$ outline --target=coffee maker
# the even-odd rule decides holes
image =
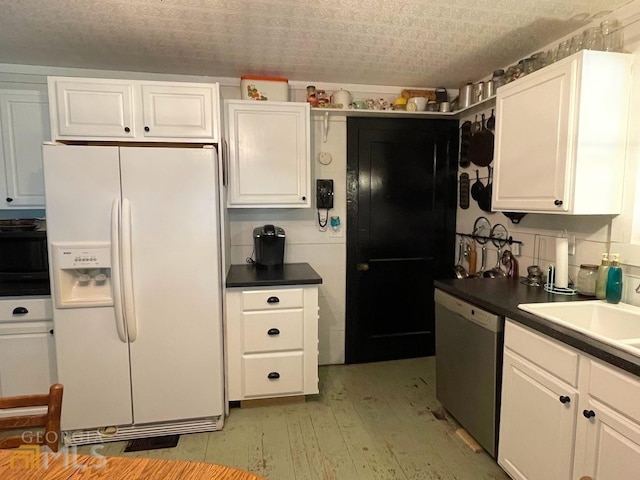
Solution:
[[[253,233],[256,265],[261,268],[275,268],[282,267],[284,258],[285,236],[285,232],[283,228],[269,224],[262,226],[254,228]]]

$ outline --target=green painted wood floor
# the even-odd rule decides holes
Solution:
[[[135,456],[212,462],[240,468],[274,480],[304,479],[421,480],[429,479],[452,480],[509,479],[488,454],[472,452],[454,432],[459,426],[450,418],[441,419],[443,411],[435,396],[435,357],[356,365],[325,366],[320,368],[320,395],[307,398],[307,402],[290,405],[232,409],[222,431],[210,433],[182,435],[177,448],[130,453],[122,453],[127,442],[107,443],[100,454],[115,456]],[[88,452],[89,447],[80,447],[80,453]]]

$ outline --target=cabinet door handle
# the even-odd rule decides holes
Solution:
[[[280,330],[276,328],[272,328],[268,330],[267,334],[270,336],[276,336],[280,334]]]
[[[279,303],[280,300],[279,299],[277,296],[272,296],[267,299],[267,303],[271,304],[275,304]]]
[[[49,333],[52,335],[54,334],[54,329],[50,329]]]
[[[8,197],[5,199],[7,203],[9,203],[13,202],[13,198],[9,197]]]
[[[556,206],[560,206],[563,205],[563,201],[558,199],[554,201],[554,205]]]
[[[306,201],[306,196],[302,196],[302,200],[305,201]]]
[[[280,378],[280,374],[277,372],[270,372],[268,375],[268,379],[273,380],[279,379]]]
[[[145,132],[149,132],[150,130],[151,129],[147,126],[144,127]]]
[[[27,308],[21,306],[14,308],[13,312],[13,315],[23,315],[29,313]]]
[[[570,403],[571,400],[569,396],[560,396],[559,399],[560,402],[564,404]]]
[[[596,413],[592,410],[583,410],[583,416],[588,419],[592,418],[596,416]]]
[[[128,127],[124,127],[124,131],[128,133],[130,132],[130,128]]]

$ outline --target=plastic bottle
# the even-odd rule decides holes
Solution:
[[[607,253],[602,253],[602,259],[601,264],[598,269],[596,280],[596,298],[602,300],[606,299],[606,287],[608,275],[609,266],[608,255]]]
[[[606,296],[606,301],[609,303],[616,304],[620,302],[622,294],[622,270],[619,264],[619,254],[612,254],[612,258],[607,277]]]

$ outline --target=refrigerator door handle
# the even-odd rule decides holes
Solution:
[[[125,323],[123,310],[122,297],[121,272],[120,267],[120,198],[115,198],[112,203],[111,216],[111,253],[112,275],[112,282],[114,301],[114,306],[116,321],[116,327],[118,336],[123,343],[128,343],[125,327]]]
[[[121,227],[122,231],[122,259],[124,303],[124,308],[129,342],[132,343],[137,339],[137,319],[135,313],[135,308],[133,288],[132,266],[131,209],[130,203],[127,198],[123,198],[122,203],[122,223]]]

